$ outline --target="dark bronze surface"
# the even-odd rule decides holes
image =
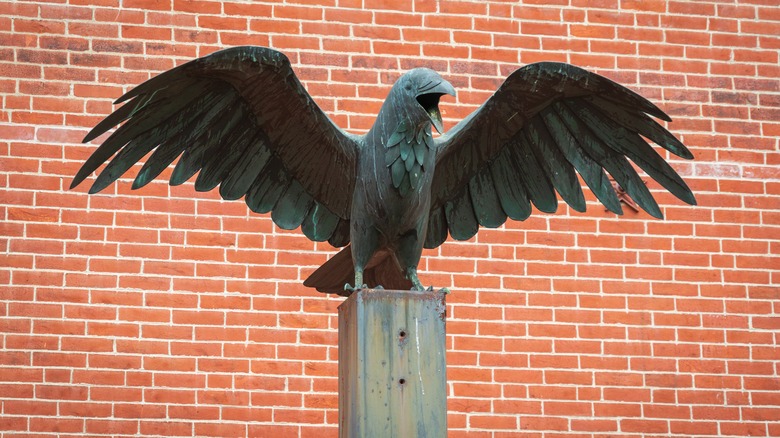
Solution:
[[[642,137],[646,137],[679,157],[692,159],[691,151],[651,117],[671,121],[667,115],[641,96],[603,77],[567,64],[544,62],[518,68],[482,106],[439,138],[433,138],[432,129],[444,131],[437,103],[442,95],[455,95],[454,88],[431,69],[415,69],[398,78],[367,135],[350,135],[335,125],[307,94],[284,55],[272,49],[246,46],[220,51],[167,71],[131,90],[116,102],[128,102],[96,126],[83,141],[90,141],[121,123],[79,170],[70,188],[75,187],[113,155],[93,184],[90,193],[98,192],[125,173],[134,164],[152,150],[132,186],[143,187],[179,157],[169,183],[181,184],[196,174],[195,189],[203,192],[217,187],[224,200],[243,198],[254,212],[268,213],[281,229],[300,228],[309,239],[347,247],[310,276],[304,284],[329,293],[350,294],[343,284],[423,289],[416,272],[423,247],[436,248],[450,236],[459,241],[471,238],[480,227],[498,227],[508,219],[525,220],[531,213],[531,204],[544,213],[557,211],[556,191],[575,211],[585,211],[586,204],[577,173],[609,211],[622,214],[621,205],[606,171],[638,206],[659,219],[663,213],[628,159],[677,197],[692,206],[696,200],[684,181]]]

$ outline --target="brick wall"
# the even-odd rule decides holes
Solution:
[[[244,44],[269,45],[285,52],[317,102],[341,125],[358,134],[368,128],[393,79],[404,69],[424,64],[438,70],[459,89],[458,99],[442,99],[447,127],[482,103],[514,68],[540,60],[564,61],[590,68],[643,93],[676,119],[670,126],[695,153],[696,162],[671,161],[695,191],[700,206],[687,207],[650,182],[668,219],[660,222],[629,210],[621,219],[605,211],[590,194],[587,215],[561,207],[557,216],[535,212],[529,220],[481,232],[470,242],[450,242],[426,255],[421,265],[423,282],[454,289],[448,300],[449,437],[660,435],[780,436],[780,143],[780,9],[775,1],[566,0],[468,3],[443,0],[293,0],[285,2],[150,0],[54,0],[50,2],[3,1],[0,10],[0,434],[159,435],[337,436],[336,308],[341,300],[325,297],[299,283],[333,251],[327,244],[312,244],[298,232],[279,231],[267,216],[251,214],[242,202],[221,202],[215,193],[196,194],[190,184],[172,189],[160,181],[134,193],[127,178],[96,196],[66,189],[77,169],[96,146],[79,144],[87,130],[112,110],[112,100],[151,75],[223,47]]]

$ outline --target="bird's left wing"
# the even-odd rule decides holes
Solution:
[[[75,187],[113,155],[90,189],[90,193],[98,192],[117,179],[148,153],[153,151],[134,180],[133,188],[142,187],[155,178],[180,155],[170,180],[171,185],[181,184],[199,172],[195,181],[195,190],[206,191],[219,187],[219,194],[226,200],[244,198],[253,211],[264,213],[270,212],[275,223],[286,230],[301,227],[308,238],[317,241],[328,240],[337,247],[348,243],[350,207],[356,172],[357,138],[341,130],[319,108],[296,77],[286,56],[269,48],[247,46],[226,49],[192,61],[165,72],[134,88],[116,101],[126,103],[97,125],[85,138],[85,142],[92,140],[119,123],[124,122],[89,158],[74,178],[71,188]]]
[[[668,164],[642,137],[646,137],[674,154],[687,159],[694,158],[689,150],[650,116],[670,121],[669,117],[646,99],[608,79],[567,64],[546,62],[528,65],[512,73],[492,97],[478,109],[439,139],[429,223],[425,247],[435,248],[445,241],[448,233],[457,241],[473,237],[479,226],[498,227],[508,219],[523,220],[531,214],[531,203],[543,212],[555,212],[558,204],[555,191],[576,211],[584,211],[586,203],[575,170],[598,198],[610,211],[621,214],[622,210],[615,192],[605,172],[609,173],[636,203],[654,217],[662,217],[661,210],[628,159],[632,161],[674,195],[688,204],[695,204],[694,196],[686,184]]]

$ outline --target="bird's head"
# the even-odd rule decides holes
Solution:
[[[395,87],[399,87],[405,98],[411,98],[415,100],[419,111],[415,110],[414,113],[419,113],[421,118],[420,122],[429,120],[440,134],[443,132],[443,127],[441,114],[438,107],[440,97],[445,94],[455,96],[456,94],[452,85],[441,77],[437,72],[427,68],[415,68],[402,76],[397,82]]]

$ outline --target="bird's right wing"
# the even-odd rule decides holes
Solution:
[[[662,217],[661,210],[631,164],[628,158],[678,198],[690,204],[695,204],[694,196],[683,180],[642,137],[649,139],[678,156],[689,159],[693,157],[688,149],[650,116],[670,121],[667,115],[646,99],[608,79],[567,64],[545,62],[529,65],[513,72],[490,99],[437,141],[438,153],[433,183],[430,216],[425,247],[436,248],[450,235],[458,241],[472,237],[480,226],[498,227],[509,218],[522,221],[531,214],[531,202],[543,212],[555,212],[558,204],[555,191],[576,211],[585,211],[585,201],[576,172],[580,174],[599,200],[611,211],[620,214],[622,210],[615,192],[605,172],[609,172],[632,199],[652,216]]]
[[[283,229],[294,229],[300,226],[307,237],[315,241],[327,241],[336,246],[345,246],[349,240],[349,215],[356,173],[357,138],[339,129],[315,103],[295,75],[286,56],[269,48],[246,46],[226,49],[192,61],[165,72],[134,88],[117,101],[126,103],[98,124],[83,141],[90,141],[120,123],[125,122],[93,153],[75,176],[71,189],[79,184],[109,158],[115,156],[102,171],[90,189],[90,193],[98,192],[117,179],[148,153],[153,151],[136,177],[132,188],[142,187],[155,178],[180,155],[170,180],[171,185],[181,184],[199,172],[195,182],[195,190],[206,191],[219,187],[219,194],[226,200],[244,198],[250,209],[262,213],[270,212],[275,223]]]

